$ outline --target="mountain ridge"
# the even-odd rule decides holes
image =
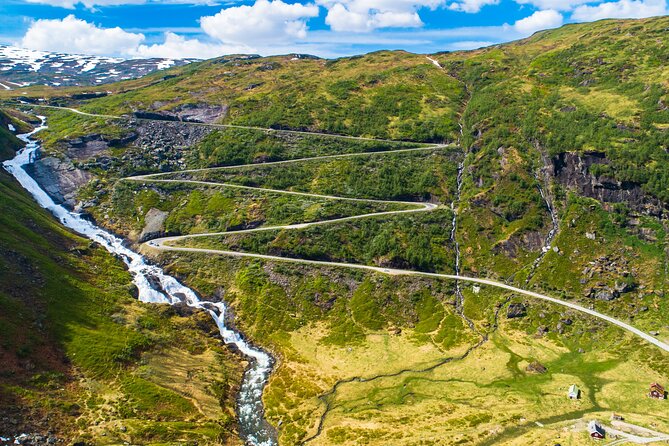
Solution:
[[[669,381],[669,355],[587,315],[503,290],[419,274],[423,272],[486,278],[567,301],[625,322],[666,343],[669,339],[669,228],[666,205],[669,188],[667,38],[669,17],[638,20],[607,20],[540,32],[527,39],[473,51],[422,55],[390,50],[335,60],[278,57],[225,57],[191,64],[118,84],[88,90],[35,88],[1,93],[3,98],[28,96],[32,102],[12,105],[48,115],[49,128],[39,134],[43,146],[37,162],[44,188],[60,178],[69,189],[60,195],[101,225],[135,243],[152,259],[204,296],[219,296],[229,304],[239,330],[278,359],[263,395],[266,419],[278,430],[280,444],[478,444],[590,444],[583,420],[608,419],[613,411],[640,425],[669,431],[665,403],[646,398],[648,383]],[[179,245],[204,252],[152,252],[150,238],[184,235]],[[125,433],[109,422],[104,428],[107,438],[145,439],[135,425]],[[398,214],[392,211],[411,200],[433,212]],[[416,271],[417,277],[378,275],[377,269]],[[254,253],[262,260],[209,254],[205,251]],[[582,388],[581,399],[571,401],[565,393],[573,383]],[[363,265],[375,271],[348,271],[332,262]],[[300,259],[304,264],[275,261],[277,257]],[[42,107],[38,105],[70,106],[79,111]],[[423,150],[425,142],[436,142],[438,150]],[[159,172],[168,182],[149,181]],[[215,437],[204,437],[202,443],[216,444]],[[78,173],[87,178],[72,186]],[[332,134],[363,136],[340,139]]]
[[[190,63],[198,59],[159,58],[143,59],[130,59],[34,50],[5,45],[0,45],[0,89],[9,90],[39,84],[56,87],[65,86],[76,86],[99,85],[141,77],[153,72]]]

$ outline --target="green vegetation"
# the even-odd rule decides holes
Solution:
[[[152,209],[166,212],[162,232],[173,234],[185,234],[228,231],[267,225],[282,225],[332,219],[377,212],[406,209],[411,207],[403,204],[362,202],[305,197],[216,186],[208,186],[174,183],[141,183],[129,181],[118,183],[108,202],[91,209],[92,215],[102,220],[104,215],[114,215],[114,220],[107,223],[118,231],[127,234],[134,239],[147,223],[146,214]],[[92,184],[83,192],[94,196],[97,184]]]
[[[240,129],[234,129],[216,130],[208,135],[199,143],[189,151],[189,164],[195,167],[238,165],[328,155],[350,153],[376,152],[409,148],[423,146],[416,143],[391,142],[370,140],[364,141],[313,135],[300,135],[287,133]]]
[[[440,206],[429,212],[374,217],[301,228],[185,239],[181,245],[447,273],[455,272],[456,252],[452,237],[454,211],[462,274],[496,279],[590,306],[667,340],[667,237],[669,90],[665,41],[668,17],[633,21],[603,21],[540,32],[528,39],[475,51],[437,54],[442,70],[422,56],[390,51],[331,61],[283,57],[216,59],[176,69],[172,79],[154,77],[110,87],[115,94],[75,105],[91,112],[118,114],[139,110],[176,115],[185,107],[221,107],[220,123],[265,127],[275,130],[220,128],[169,154],[130,143],[109,150],[107,165],[98,159],[77,165],[98,177],[79,191],[89,213],[104,225],[135,240],[157,210],[167,213],[159,233],[190,234],[315,221],[411,207],[405,204],[359,202],[274,193],[260,188],[379,200],[429,202]],[[666,407],[643,396],[650,381],[669,382],[667,355],[627,334],[578,312],[485,287],[461,284],[462,302],[452,281],[371,274],[353,270],[167,251],[155,258],[202,294],[221,296],[231,305],[239,329],[280,359],[264,395],[268,420],[278,427],[281,444],[299,444],[313,436],[313,444],[441,444],[447,437],[454,444],[585,444],[586,436],[568,427],[590,417],[607,418],[613,410],[640,424],[669,430]],[[77,366],[125,395],[116,406],[135,438],[176,441],[187,432],[206,441],[229,434],[234,373],[223,350],[193,335],[192,320],[166,310],[153,312],[131,301],[126,290],[108,286],[78,312],[53,313],[54,338]],[[52,129],[43,137],[50,151],[65,157],[63,141],[95,132],[116,139],[134,128],[132,121],[108,121],[52,112]],[[195,389],[167,363],[192,363],[194,353],[226,371],[206,388],[226,390],[190,398]],[[226,185],[117,181],[130,174],[215,166],[229,167],[168,174],[161,179],[230,183]],[[281,132],[280,128],[403,140],[399,142],[357,140]],[[128,279],[111,259],[95,278],[114,277],[117,284]],[[203,402],[219,409],[221,429],[200,417]],[[455,145],[402,153],[373,153],[451,141]],[[99,251],[89,246],[71,262],[101,262]],[[569,402],[564,392],[574,382],[584,390],[583,399]],[[84,328],[65,319],[93,311],[98,312]],[[507,319],[509,303],[523,304],[524,316]],[[364,155],[305,160],[299,158],[354,153]],[[157,372],[172,377],[172,386],[156,380]],[[22,332],[6,320],[1,333]],[[31,383],[42,383],[59,375],[40,374]],[[122,301],[126,323],[115,322]],[[72,333],[61,341],[60,325]],[[15,354],[31,354],[30,343]],[[462,161],[461,184],[455,181]]]
[[[48,128],[40,133],[39,137],[42,141],[45,148],[52,150],[62,149],[62,142],[69,140],[73,140],[87,135],[96,134],[100,135],[108,141],[121,138],[126,135],[128,131],[119,126],[117,120],[102,118],[94,118],[77,114],[67,111],[51,109],[39,110],[48,116]]]
[[[86,110],[92,112],[128,112],[139,109],[149,110],[157,99],[163,105],[156,111],[173,110],[186,104],[197,104],[192,92],[207,90],[198,96],[198,102],[227,104],[229,108],[222,122],[234,124],[279,128],[321,130],[326,132],[418,141],[432,141],[453,140],[457,131],[456,116],[459,100],[464,94],[463,88],[456,80],[442,74],[423,56],[399,52],[382,51],[364,56],[329,61],[309,58],[292,61],[291,56],[240,60],[215,59],[191,66],[175,77],[151,86],[109,96],[88,104]]]
[[[0,336],[0,353],[3,363],[0,379],[0,403],[5,418],[0,423],[3,434],[52,430],[67,440],[79,439],[96,444],[114,444],[125,441],[146,444],[197,441],[201,444],[237,444],[234,432],[234,391],[242,372],[238,357],[225,350],[213,335],[217,329],[207,314],[180,314],[172,308],[140,304],[135,300],[129,274],[121,262],[90,242],[68,232],[34,203],[6,173],[0,173]],[[175,368],[178,364],[160,358],[177,351],[184,365],[192,361],[192,371],[203,368],[208,372],[181,378]],[[200,388],[198,394],[179,385],[180,380]],[[8,419],[16,420],[19,424],[7,424]]]
[[[171,179],[190,179],[282,190],[289,190],[342,197],[413,201],[427,201],[431,199],[446,202],[452,199],[456,187],[455,178],[457,171],[454,149],[439,148],[403,153],[390,153],[326,159],[317,159],[277,165],[260,165],[234,168],[214,169],[190,173],[169,175],[162,178]]]
[[[17,150],[19,150],[24,144],[14,135],[16,134],[8,129],[10,125],[14,127],[16,133],[28,133],[31,129],[31,125],[27,122],[31,121],[34,122],[34,119],[26,119],[27,117],[21,113],[14,110],[0,108],[0,160],[12,158]]]
[[[188,239],[181,242],[189,246],[259,253],[316,260],[335,261],[428,271],[449,272],[454,269],[454,253],[449,241],[450,228],[452,214],[446,209],[427,213],[410,214],[405,216],[375,217],[348,222],[316,226],[304,229],[292,229],[277,231],[265,231],[253,234],[244,234]]]

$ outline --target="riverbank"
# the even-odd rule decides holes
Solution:
[[[195,292],[162,271],[159,267],[147,263],[141,255],[126,247],[124,241],[96,226],[91,222],[55,203],[37,183],[29,176],[24,167],[33,162],[39,149],[39,143],[31,138],[36,133],[46,128],[44,123],[32,132],[17,136],[27,144],[12,160],[6,161],[3,165],[33,197],[39,205],[52,213],[63,225],[96,242],[123,261],[131,274],[138,291],[138,300],[147,303],[161,303],[186,305],[191,308],[204,310],[211,315],[219,330],[221,336],[227,344],[233,344],[239,352],[249,358],[250,365],[245,374],[239,393],[238,422],[247,442],[254,445],[275,445],[275,433],[264,420],[262,408],[262,390],[271,371],[273,361],[269,354],[249,345],[240,334],[225,326],[226,305],[221,302],[202,301]]]

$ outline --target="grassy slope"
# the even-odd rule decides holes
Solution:
[[[536,188],[538,183],[533,176],[541,173],[540,167],[550,171],[550,157],[562,153],[596,151],[606,154],[608,164],[595,166],[589,171],[604,180],[608,178],[639,184],[646,193],[666,203],[669,189],[666,124],[669,114],[664,105],[667,97],[665,36],[668,18],[630,21],[610,20],[541,32],[528,39],[472,52],[437,55],[444,68],[470,84],[472,95],[464,114],[466,130],[463,142],[470,150],[465,178],[462,230],[466,268],[507,278],[519,269],[528,267],[536,257],[538,247],[529,250],[528,235],[543,226],[542,233],[546,232],[545,206]],[[567,192],[553,184],[549,189],[559,211],[566,209]],[[616,212],[625,214],[629,211],[624,203],[616,206]],[[570,231],[566,220],[560,225],[568,238]]]
[[[20,114],[15,111],[0,109],[0,159],[7,159],[13,157],[13,154],[24,144],[9,129],[9,125],[12,125],[18,133],[24,133],[30,131],[30,124],[20,120],[15,116]]]
[[[544,155],[595,148],[607,152],[615,163],[626,161],[609,148],[607,130],[618,123],[632,125],[636,142],[629,142],[628,152],[640,153],[655,139],[663,121],[648,91],[667,91],[657,67],[629,56],[632,50],[638,55],[656,52],[659,41],[635,37],[630,28],[644,27],[651,34],[666,27],[666,18],[637,22],[605,22],[542,33],[526,41],[481,51],[438,56],[449,73],[469,84],[473,96],[464,106],[465,146],[471,147],[465,179],[460,235],[466,270],[504,279],[516,271],[521,284],[527,267],[539,253],[522,242],[536,230],[542,238],[549,224],[534,174]],[[455,442],[523,442],[532,434],[547,442],[568,438],[572,445],[588,441],[580,434],[563,431],[562,421],[587,416],[608,417],[607,411],[620,410],[639,423],[648,424],[647,412],[662,420],[663,405],[646,405],[642,390],[650,378],[667,379],[660,365],[667,358],[610,328],[576,314],[527,302],[531,316],[520,321],[504,322],[494,346],[473,355],[473,362],[453,363],[463,371],[439,368],[433,373],[377,379],[373,384],[343,386],[338,392],[318,444],[383,444],[398,437],[397,426],[402,426],[403,443],[439,441],[448,436]],[[265,267],[264,273],[248,264],[221,261],[224,266],[212,270],[239,269],[235,277],[215,271],[205,278],[190,276],[203,288],[226,282],[247,331],[280,351],[284,359],[265,396],[272,421],[283,421],[282,438],[288,445],[314,432],[314,407],[324,408],[313,398],[331,387],[337,379],[389,373],[435,359],[430,349],[441,347],[444,358],[474,342],[466,330],[446,321],[452,308],[446,296],[437,297],[437,307],[428,305],[433,293],[402,301],[412,294],[399,283],[392,299],[379,287],[365,288],[365,279],[358,277],[354,289],[335,291],[338,281],[330,271],[321,282],[289,266]],[[532,284],[566,297],[582,299],[584,287],[624,280],[620,272],[602,273],[581,284],[581,271],[591,260],[605,256],[615,261],[622,255],[643,292],[630,293],[614,303],[596,302],[597,307],[648,329],[666,324],[662,297],[665,284],[662,225],[642,219],[641,225],[652,227],[657,241],[645,239],[635,227],[597,203],[572,197],[556,188],[553,192],[560,213],[562,231],[556,242],[562,253],[548,253]],[[578,66],[594,64],[589,54],[607,54],[613,66],[626,58],[643,66],[628,73],[646,73],[646,77],[593,78],[585,87]],[[482,330],[489,329],[491,311],[508,297],[486,290],[477,293],[466,287],[466,312]],[[273,249],[291,246],[286,255],[300,255],[323,242],[317,238],[286,234],[268,245]],[[562,396],[571,381],[580,383],[588,391],[588,399],[574,408]],[[354,245],[354,229],[345,227],[341,245],[329,242],[320,251],[334,256],[339,246]],[[642,48],[599,41],[617,26],[619,39],[641,42]],[[549,376],[529,374],[524,367],[535,359],[548,366]],[[436,315],[436,325],[410,317],[427,305]],[[177,263],[185,274],[204,259],[188,256]],[[383,367],[367,369],[376,361],[351,362],[355,354],[382,359]],[[531,428],[534,420],[549,421],[555,430],[546,433]],[[571,67],[554,86],[547,79],[566,65]],[[662,144],[649,148],[655,164],[663,159]],[[576,106],[578,120],[570,120],[562,109]],[[534,338],[540,327],[549,327],[548,339]],[[538,64],[552,52],[563,53],[561,58]],[[597,231],[597,243],[589,243],[584,232]],[[407,344],[424,349],[417,357],[407,351]],[[356,295],[366,296],[370,303],[360,308]],[[461,396],[483,393],[463,405]],[[576,322],[558,329],[558,323],[566,318]],[[400,299],[400,313],[393,312],[393,299]],[[374,323],[360,314],[382,315]],[[403,329],[399,339],[393,337],[394,326]],[[641,82],[650,83],[650,89],[633,88]],[[627,106],[634,101],[647,104],[636,109]],[[418,325],[427,333],[414,338]],[[600,75],[617,70],[605,65]],[[650,193],[660,193],[649,184],[643,184]],[[249,270],[255,287],[248,289]],[[575,34],[583,45],[574,47]],[[362,223],[357,229],[369,235]],[[444,347],[438,341],[451,338]]]
[[[427,141],[453,138],[456,130],[455,117],[459,97],[463,94],[462,88],[456,80],[444,76],[423,56],[400,52],[378,52],[364,56],[330,61],[319,59],[294,60],[290,57],[277,57],[228,62],[216,60],[208,61],[193,67],[181,75],[154,86],[119,95],[114,95],[87,106],[89,110],[122,112],[151,108],[156,100],[160,100],[163,109],[172,109],[179,105],[199,102],[224,104],[230,108],[224,122],[239,124],[302,129],[317,129],[330,132]]]
[[[206,314],[180,315],[171,309],[140,304],[131,295],[130,278],[121,262],[89,242],[66,231],[34,203],[5,172],[0,174],[0,357],[3,365],[0,377],[0,431],[4,434],[53,430],[64,438],[82,438],[95,444],[104,444],[122,441],[168,444],[178,441],[196,440],[203,444],[235,443],[233,413],[235,387],[241,373],[238,358],[228,353],[215,336],[215,327]]]
[[[184,103],[207,102],[229,106],[226,122],[422,140],[456,140],[458,119],[465,129],[461,142],[468,152],[459,222],[459,236],[465,272],[523,282],[550,222],[537,187],[536,174],[547,156],[566,151],[599,150],[611,159],[608,175],[639,182],[650,193],[661,198],[666,190],[666,157],[667,89],[665,36],[668,18],[634,21],[605,21],[538,33],[530,39],[473,52],[436,55],[445,69],[441,72],[422,56],[385,52],[331,62],[282,58],[205,62],[176,70],[177,78],[84,104],[89,111],[116,113],[151,108],[158,99],[167,101],[157,108],[172,109]],[[612,328],[572,312],[527,301],[529,317],[502,322],[492,341],[466,359],[428,372],[381,377],[368,384],[347,383],[330,398],[332,407],[318,444],[385,444],[401,435],[405,444],[453,439],[453,443],[527,444],[529,434],[542,443],[584,444],[584,436],[563,429],[562,421],[588,416],[608,417],[608,411],[623,411],[629,419],[648,425],[653,417],[667,430],[666,407],[642,397],[649,380],[667,381],[667,357]],[[396,373],[404,368],[426,368],[442,359],[459,355],[478,340],[454,312],[452,284],[382,278],[340,271],[170,254],[162,259],[204,293],[211,293],[223,286],[245,332],[277,353],[282,360],[265,395],[270,421],[281,424],[281,440],[291,445],[314,433],[315,413],[325,409],[316,397],[332,388],[337,380]],[[568,194],[554,185],[550,188],[560,215],[559,253],[548,253],[530,285],[567,298],[584,299],[584,288],[626,280],[623,271],[599,272],[582,283],[584,266],[604,256],[598,263],[625,262],[638,287],[614,302],[594,302],[597,307],[648,330],[664,326],[665,252],[663,223],[642,217],[632,226],[630,213]],[[367,222],[322,233],[279,235],[271,246],[289,255],[332,255],[366,262],[381,261],[364,242],[378,232]],[[343,164],[331,163],[338,167],[313,174],[308,168],[286,171],[291,183],[275,172],[241,180],[280,182],[293,188],[349,188],[352,196],[368,189],[336,174]],[[494,330],[493,311],[513,296],[465,287],[465,311],[480,331]],[[422,228],[413,221],[388,224],[377,245],[385,248],[413,231],[439,231],[437,250],[449,250],[448,222],[436,221]],[[236,162],[238,154],[225,149],[231,138],[217,134],[195,149],[192,159],[217,164]],[[209,225],[216,217],[199,195],[180,202],[182,231]],[[568,385],[579,382],[588,397],[574,405],[563,397]],[[408,190],[413,196],[435,192],[411,173]],[[548,374],[535,375],[524,368],[536,359],[548,367]],[[159,203],[154,194],[146,204],[139,193],[125,211]],[[451,178],[440,191],[445,202],[453,198],[452,165],[447,165]],[[392,163],[380,163],[365,174],[374,178]],[[378,176],[378,184],[392,185],[392,174]],[[401,243],[391,248],[406,256],[411,251]],[[221,221],[236,215],[227,208],[221,210]],[[537,429],[534,420],[551,424],[551,430]],[[549,328],[548,335],[537,336],[539,328]],[[584,234],[594,231],[598,235],[593,242]],[[451,267],[449,251],[442,266]]]

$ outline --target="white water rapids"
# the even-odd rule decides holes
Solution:
[[[251,365],[245,373],[238,397],[238,412],[240,431],[247,444],[257,446],[274,446],[276,443],[274,431],[264,419],[264,412],[262,404],[262,392],[272,368],[273,361],[270,355],[263,351],[253,347],[236,332],[225,325],[226,305],[222,302],[201,301],[195,292],[164,272],[157,266],[148,264],[141,255],[124,246],[123,240],[98,227],[78,214],[70,211],[54,202],[51,198],[26,171],[24,167],[34,162],[39,146],[38,142],[29,137],[46,128],[44,117],[40,117],[42,124],[32,132],[16,136],[28,144],[14,158],[3,163],[3,167],[16,178],[21,185],[32,195],[39,205],[51,212],[62,224],[98,243],[110,252],[121,258],[127,266],[133,277],[133,282],[139,290],[139,300],[143,302],[171,304],[184,303],[191,307],[205,310],[211,315],[218,327],[224,342],[236,346],[239,351],[250,358]]]

